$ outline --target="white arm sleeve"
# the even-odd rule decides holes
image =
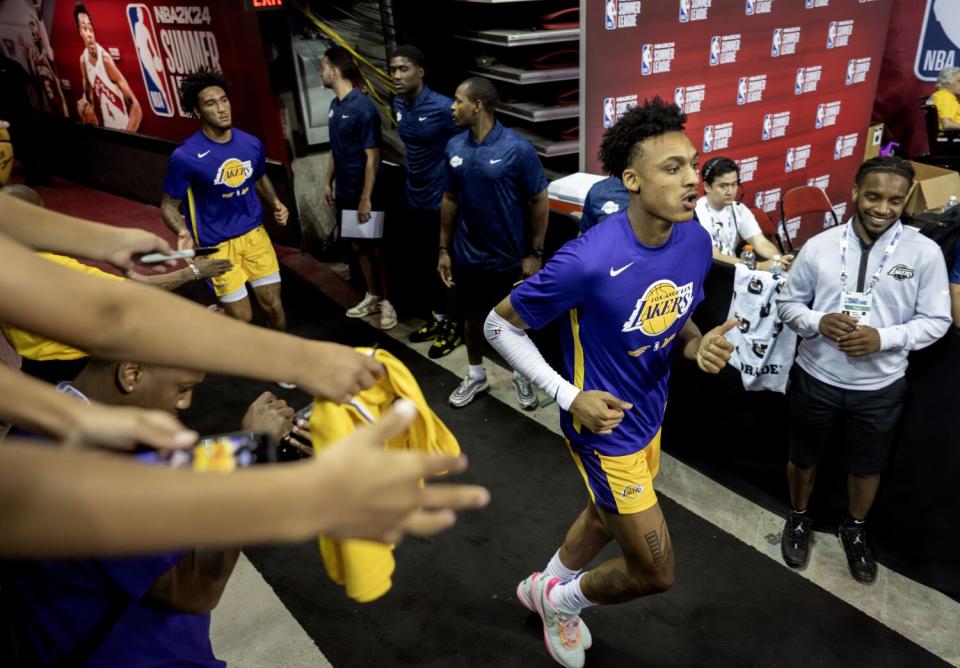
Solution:
[[[495,310],[491,310],[484,324],[484,334],[490,343],[513,368],[539,387],[550,396],[555,397],[559,406],[564,410],[568,409],[581,390],[564,379],[548,364],[536,346],[523,330],[513,325],[497,314]]]

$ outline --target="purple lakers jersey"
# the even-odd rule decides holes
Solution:
[[[709,234],[694,221],[675,224],[667,242],[657,248],[642,245],[632,229],[626,212],[619,212],[562,247],[542,270],[515,289],[509,299],[526,324],[537,330],[560,315],[564,378],[583,390],[603,390],[633,404],[618,427],[606,435],[593,434],[567,412],[561,410],[561,426],[575,451],[621,456],[640,450],[652,439],[660,427],[665,408],[672,353],[681,329],[703,297],[703,284],[712,264],[712,248]]]

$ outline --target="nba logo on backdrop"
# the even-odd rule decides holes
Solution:
[[[795,84],[795,94],[802,94],[804,89],[805,79],[804,68],[798,68],[796,73]]]
[[[642,44],[642,51],[641,74],[644,75],[650,75],[652,72],[652,44]]]
[[[823,127],[824,118],[825,114],[825,105],[821,103],[817,108],[815,120],[815,126],[818,130]]]
[[[834,48],[836,38],[837,30],[837,21],[831,21],[829,24],[828,29],[826,45],[826,49],[830,49]]]
[[[749,16],[754,14],[754,0],[746,0],[745,9],[745,14]]]
[[[679,0],[679,20],[682,24],[689,20],[689,0]]]
[[[708,125],[704,127],[703,134],[703,152],[709,152],[713,150],[713,137],[714,125]]]
[[[711,38],[709,56],[709,64],[712,66],[719,64],[720,52],[720,36],[712,36]]]
[[[763,119],[762,128],[762,140],[767,141],[770,137],[772,129],[772,114],[765,114]]]
[[[794,164],[795,154],[795,148],[789,148],[786,153],[785,168],[784,172],[788,173],[792,172]]]
[[[675,87],[674,99],[675,103],[683,112],[685,100],[685,91],[684,87]]]
[[[617,28],[617,0],[606,0],[605,21],[605,28],[608,30],[612,30]]]
[[[777,57],[780,55],[780,51],[782,40],[782,29],[776,28],[773,32],[772,38],[771,51],[771,57]]]
[[[836,160],[841,158],[843,151],[844,141],[842,136],[836,138],[834,151],[833,158]]]
[[[960,60],[960,13],[958,13],[956,3],[948,0],[927,0],[919,43],[917,48],[914,72],[919,79],[926,81],[935,81],[940,70],[947,66],[956,66]]]
[[[855,74],[856,66],[856,61],[852,59],[848,61],[845,79],[845,85],[850,85],[853,83]]]
[[[171,88],[165,71],[149,9],[143,4],[129,4],[127,8],[127,16],[149,104],[153,112],[158,116],[172,117],[174,113],[170,95]]]
[[[611,97],[605,97],[603,104],[603,128],[611,128],[616,122],[615,99]]]
[[[737,104],[740,105],[746,104],[747,84],[747,77],[740,77],[738,81],[737,94]]]

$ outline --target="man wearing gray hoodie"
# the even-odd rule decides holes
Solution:
[[[867,584],[876,578],[876,562],[866,540],[866,517],[875,498],[881,474],[887,464],[906,391],[907,353],[930,345],[947,333],[951,320],[946,264],[937,244],[899,221],[915,174],[911,164],[897,157],[869,159],[859,167],[853,190],[854,214],[846,224],[824,231],[807,242],[794,263],[778,305],[780,318],[802,338],[788,395],[790,413],[788,479],[792,509],[786,521],[781,544],[784,561],[794,569],[806,566],[812,521],[806,511],[823,449],[834,433],[840,434],[848,476],[848,516],[841,522],[839,534],[853,578]]]

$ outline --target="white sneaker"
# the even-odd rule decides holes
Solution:
[[[512,379],[518,403],[523,410],[530,411],[536,409],[539,404],[538,396],[535,389],[532,384],[528,379],[518,372],[514,370]]]
[[[545,645],[548,652],[553,659],[566,668],[583,668],[585,661],[585,648],[582,641],[581,624],[578,614],[560,609],[549,600],[549,590],[561,582],[559,578],[548,579],[540,574],[534,574],[531,578],[529,593],[536,611],[542,619]]]
[[[384,299],[380,301],[380,330],[390,330],[398,324],[398,320],[396,310],[388,300]]]
[[[538,612],[533,599],[533,582],[536,577],[543,577],[540,572],[534,572],[518,584],[516,592],[518,601],[526,608],[533,612]],[[585,622],[581,618],[579,623],[580,639],[584,650],[590,649],[592,645],[592,636]]]
[[[477,395],[488,390],[489,386],[486,375],[481,378],[473,378],[468,373],[462,382],[449,397],[449,403],[454,407],[460,408],[468,405],[475,399]]]
[[[367,292],[363,300],[351,308],[346,311],[346,317],[358,318],[370,315],[380,310],[380,298],[374,296]]]

